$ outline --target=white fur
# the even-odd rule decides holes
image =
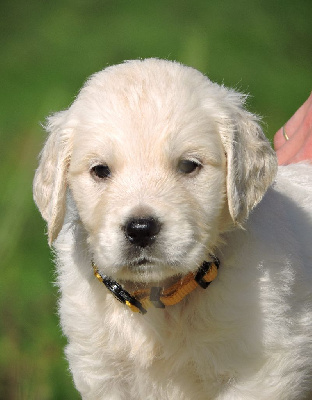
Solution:
[[[276,158],[255,117],[244,109],[244,96],[211,82],[196,70],[168,61],[151,59],[131,62],[105,69],[90,78],[69,110],[51,116],[47,127],[50,135],[43,151],[34,182],[35,201],[48,223],[49,242],[54,244],[57,256],[58,280],[61,292],[60,313],[62,328],[69,341],[66,352],[76,386],[84,399],[217,400],[280,400],[311,399],[312,392],[312,166],[303,164],[280,168],[275,183]],[[221,259],[218,278],[205,290],[198,288],[177,305],[162,309],[150,308],[146,315],[135,314],[116,300],[93,275],[91,264],[92,257],[101,271],[122,283],[129,290],[137,286],[163,285],[198,268],[211,252]],[[161,230],[154,244],[139,251],[127,242],[122,227],[130,216],[155,215],[161,222]],[[95,180],[89,170],[98,163],[110,166],[111,178]],[[178,170],[178,163],[182,158],[200,162],[201,168],[188,175]]]

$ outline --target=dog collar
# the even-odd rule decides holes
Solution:
[[[92,262],[94,274],[106,287],[115,297],[118,300],[129,307],[134,312],[147,313],[146,309],[152,305],[157,308],[164,308],[167,306],[174,305],[178,303],[191,292],[199,286],[205,290],[217,276],[217,271],[220,264],[219,259],[212,255],[213,261],[207,262],[206,260],[197,271],[196,273],[191,272],[187,275],[168,288],[156,287],[152,287],[149,289],[138,290],[130,294],[120,284],[109,277],[100,273],[96,265]]]

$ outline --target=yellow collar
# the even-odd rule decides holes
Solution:
[[[220,262],[215,256],[212,256],[213,261],[209,262],[205,261],[196,273],[190,273],[168,288],[154,287],[147,289],[138,290],[130,294],[117,282],[106,276],[100,273],[96,265],[92,262],[94,274],[112,293],[117,299],[129,307],[132,311],[144,314],[146,313],[146,309],[152,305],[157,308],[165,308],[165,306],[175,305],[200,285],[205,290],[209,285],[217,276],[217,272]]]

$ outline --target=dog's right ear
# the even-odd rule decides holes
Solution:
[[[40,160],[38,168],[36,172],[33,184],[33,191],[34,199],[43,217],[47,221],[48,227],[48,236],[49,246],[54,241],[62,227],[65,215],[66,201],[67,175],[68,168],[70,161],[72,128],[66,127],[67,115],[68,111],[63,111],[55,114],[48,118],[46,129],[49,135],[44,147],[40,155]]]

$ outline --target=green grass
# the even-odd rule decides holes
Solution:
[[[32,201],[31,184],[39,153],[44,137],[40,124],[48,114],[66,107],[71,103],[85,79],[91,74],[107,66],[127,59],[153,57],[175,59],[198,68],[213,80],[252,94],[249,103],[251,109],[264,116],[265,131],[270,138],[303,102],[311,91],[312,39],[312,3],[307,0],[290,1],[258,0],[211,0],[178,1],[94,0],[14,1],[2,0],[0,8],[1,89],[0,94],[0,173],[1,184],[0,201],[0,256],[1,264],[0,299],[0,398],[7,400],[39,400],[78,399],[63,354],[64,339],[61,334],[56,313],[57,289],[53,286],[54,272],[51,257],[44,233],[45,226]]]

